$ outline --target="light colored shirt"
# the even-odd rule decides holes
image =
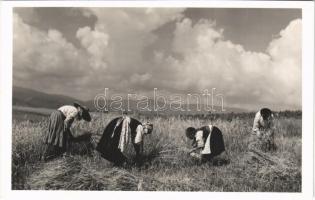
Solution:
[[[200,131],[197,131],[195,136],[198,149],[199,148],[203,147],[201,148],[203,148],[205,144],[204,145],[203,135],[203,131],[199,130]]]
[[[144,134],[143,126],[142,125],[138,125],[136,129],[136,134],[134,143],[137,144],[139,144],[143,142]]]
[[[258,111],[255,116],[252,131],[253,129],[253,132],[257,134],[260,130],[269,130],[273,128],[273,116],[271,116],[269,120],[264,120],[260,113],[260,111]]]
[[[77,108],[73,106],[69,105],[65,105],[65,106],[60,107],[58,110],[62,112],[66,118],[65,121],[67,122],[71,120],[73,120],[77,117],[79,112]]]
[[[211,130],[206,140],[205,145],[202,151],[201,150],[201,154],[211,154],[210,146],[210,142]]]
[[[211,154],[210,145],[210,140],[212,129],[212,125],[209,125],[210,131],[209,135],[208,135],[206,140],[204,143],[203,134],[204,134],[203,131],[197,131],[195,138],[196,138],[197,147],[199,147],[203,148],[201,152],[199,153],[204,154]]]

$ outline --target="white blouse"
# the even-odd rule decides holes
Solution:
[[[267,121],[263,119],[263,117],[261,115],[260,111],[258,111],[255,116],[255,117],[252,130],[253,130],[254,134],[255,133],[262,129],[266,129],[264,130],[271,129],[273,126],[273,116],[271,116],[270,120]]]
[[[143,126],[142,125],[138,125],[136,129],[136,134],[134,143],[137,144],[138,144],[142,142],[143,142],[144,134]]]
[[[68,121],[76,118],[77,117],[79,112],[77,108],[73,106],[69,105],[65,105],[65,106],[60,107],[58,110],[62,112],[65,116],[66,117],[65,121]]]
[[[212,131],[212,125],[210,125],[209,124],[210,132],[205,142],[204,143],[203,137],[203,133],[204,135],[203,131],[197,131],[195,138],[196,138],[197,146],[197,147],[201,147],[204,149],[201,152],[201,154],[211,154],[210,145],[210,139]]]

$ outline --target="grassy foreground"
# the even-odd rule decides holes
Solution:
[[[256,191],[267,192],[301,192],[301,118],[283,117],[276,120],[276,143],[279,149],[270,155],[277,164],[250,160],[250,155],[247,150],[249,136],[252,124],[252,119],[235,117],[229,120],[222,119],[192,118],[145,116],[138,115],[134,117],[143,121],[148,120],[154,124],[153,134],[145,138],[145,149],[144,164],[139,168],[132,164],[126,168],[117,168],[102,158],[86,144],[82,143],[74,145],[71,150],[71,156],[52,160],[45,163],[38,160],[43,149],[42,136],[46,130],[48,120],[47,116],[29,112],[17,111],[13,113],[12,166],[12,189],[16,190],[33,189],[58,190],[127,190],[170,191],[219,191],[252,192]],[[202,164],[198,163],[187,155],[185,150],[190,146],[184,135],[185,127],[192,126],[198,127],[210,123],[214,124],[222,130],[227,151],[210,163]],[[94,113],[92,122],[88,123],[79,122],[73,124],[73,133],[78,135],[83,130],[93,133],[93,138],[97,143],[107,123],[118,115]]]

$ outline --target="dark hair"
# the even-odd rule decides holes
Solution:
[[[188,139],[193,139],[196,131],[197,130],[193,127],[188,127],[186,130],[186,137],[190,138]]]
[[[153,124],[148,122],[147,122],[143,125],[147,126],[148,130],[148,133],[146,134],[151,134],[153,130]]]
[[[260,113],[263,119],[266,120],[272,115],[272,111],[270,109],[266,108],[262,108],[260,111]]]

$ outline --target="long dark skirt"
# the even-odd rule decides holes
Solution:
[[[109,161],[115,163],[113,164],[119,165],[126,161],[127,159],[123,154],[118,148],[118,146],[120,138],[121,127],[122,123],[115,129],[115,127],[119,118],[116,118],[110,122],[105,129],[103,133],[103,135],[98,144],[96,148],[97,151],[100,152],[101,156]]]
[[[67,148],[68,143],[69,135],[68,131],[64,130],[64,123],[65,117],[62,112],[61,112],[57,110],[51,113],[49,120],[48,130],[45,136],[44,137],[44,142],[46,145],[46,147],[44,151],[44,159],[46,159],[50,157],[54,157],[65,152]]]
[[[134,155],[136,154],[136,162],[140,162],[140,157],[142,145],[140,144],[135,144],[133,141],[135,140],[136,132],[137,127],[142,123],[133,118],[130,118],[130,140],[126,146],[123,153],[118,149],[121,132],[122,128],[122,124],[121,117],[118,117],[109,122],[109,123],[104,130],[103,134],[96,148],[97,151],[101,153],[101,156],[109,161],[115,163],[113,164],[120,165],[124,163],[124,162],[131,161]]]
[[[108,140],[107,141],[103,149],[102,148],[101,156],[111,162],[112,162],[117,165],[121,165],[122,164],[126,161],[127,161],[127,157],[118,149],[118,144],[120,136],[120,134],[118,134],[113,137],[115,138],[111,138]]]
[[[211,154],[204,154],[203,153],[202,158],[206,160],[210,160],[214,157],[220,154],[224,151],[225,151],[225,147],[222,132],[218,128],[214,126],[212,130],[212,132],[210,138],[210,146]]]

